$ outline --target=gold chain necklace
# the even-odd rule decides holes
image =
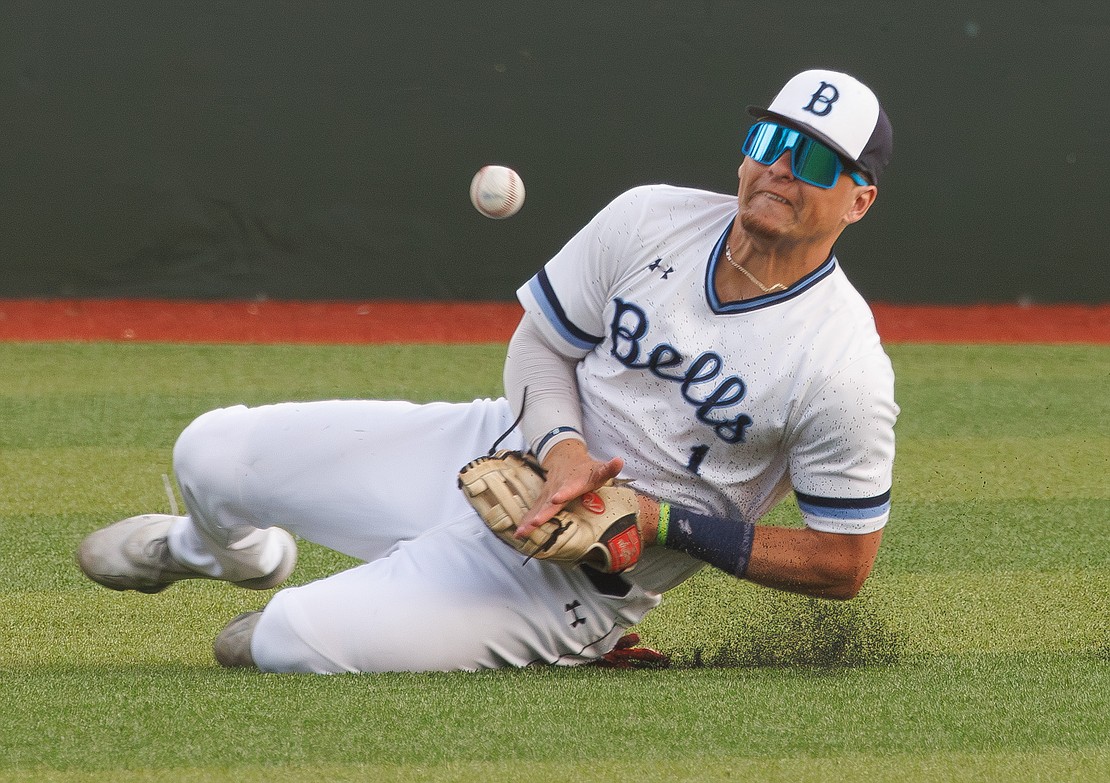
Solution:
[[[725,251],[725,256],[728,263],[734,268],[738,270],[742,273],[764,293],[771,293],[782,290],[786,290],[786,286],[780,283],[776,283],[768,287],[759,280],[744,267],[734,261],[732,256],[730,246],[726,240]]]

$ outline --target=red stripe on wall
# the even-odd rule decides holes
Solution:
[[[53,300],[0,300],[0,341],[157,341],[172,342],[350,344],[425,342],[447,344],[508,341],[522,311],[517,303],[372,301],[362,302],[120,300],[57,299]],[[872,305],[879,331],[885,342],[1006,343],[1110,343],[1110,305],[985,305],[961,306],[897,305],[880,303]]]

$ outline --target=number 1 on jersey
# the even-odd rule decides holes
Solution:
[[[686,467],[690,471],[696,475],[699,474],[700,466],[709,450],[709,446],[705,445],[699,445],[691,448],[691,455]]]

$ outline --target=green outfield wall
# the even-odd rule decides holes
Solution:
[[[0,217],[0,297],[65,297],[505,299],[593,213],[630,185],[663,182],[733,192],[747,103],[767,101],[793,72],[818,66],[851,71],[876,88],[894,123],[896,152],[872,214],[845,234],[837,254],[868,298],[896,302],[1103,302],[1110,298],[1110,3],[1100,0],[892,3],[880,2],[558,1],[300,2],[13,1],[0,4]],[[504,222],[482,218],[468,203],[471,174],[492,161],[520,171],[529,192],[523,212]]]

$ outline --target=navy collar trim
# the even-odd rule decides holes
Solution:
[[[805,292],[818,282],[831,274],[837,268],[837,261],[834,254],[830,255],[820,266],[800,279],[783,291],[778,291],[739,301],[721,302],[716,293],[714,283],[716,270],[723,258],[723,247],[734,222],[735,218],[726,228],[714,247],[708,260],[705,284],[705,291],[708,304],[713,312],[719,314],[731,314],[748,312],[768,307],[793,298]]]

